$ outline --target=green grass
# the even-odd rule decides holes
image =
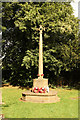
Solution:
[[[25,102],[19,101],[19,98],[21,98],[22,92],[26,90],[22,90],[17,88],[2,88],[3,99],[4,105],[2,105],[2,111],[6,119],[7,118],[78,118],[78,99],[72,99],[70,98],[74,98],[78,97],[78,90],[73,90],[75,89],[71,90],[62,89],[60,88],[61,89],[56,89],[57,92],[58,90],[58,95],[61,99],[60,102],[54,103],[35,103]]]

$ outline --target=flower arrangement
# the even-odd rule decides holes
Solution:
[[[39,74],[36,76],[44,76],[44,74],[39,75]]]
[[[42,93],[49,92],[49,87],[43,87],[45,88],[40,87],[42,88],[34,87],[32,91],[32,92],[37,93]]]
[[[44,76],[44,74],[41,74],[41,76]]]
[[[36,75],[39,76],[39,75],[40,74]]]

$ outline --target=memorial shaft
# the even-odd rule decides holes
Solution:
[[[39,75],[42,77],[44,77],[40,75],[43,74],[43,48],[42,35],[42,26],[40,24],[40,33],[39,46]]]

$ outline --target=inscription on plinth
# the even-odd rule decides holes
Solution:
[[[37,79],[33,79],[33,87],[39,87],[39,88],[43,87],[47,87],[48,85],[48,79],[44,78],[40,79],[41,78],[35,78]]]

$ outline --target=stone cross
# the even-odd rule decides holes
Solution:
[[[38,75],[39,73],[38,78],[33,79],[33,88],[36,87],[41,88],[45,88],[46,87],[47,89],[48,85],[48,79],[44,78],[43,77],[43,49],[42,36],[42,31],[44,30],[45,32],[45,28],[41,27],[43,26],[41,24],[39,29],[35,29],[37,30],[41,31],[40,32],[39,47],[39,64]]]
[[[39,45],[39,72],[38,70],[39,77],[43,78],[43,48],[42,35],[42,31],[46,29],[41,26],[43,25],[40,25],[39,32],[40,30],[40,34]]]

